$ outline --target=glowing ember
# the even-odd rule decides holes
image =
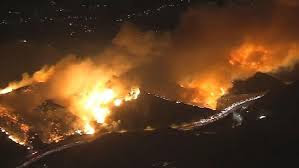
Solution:
[[[122,102],[122,100],[121,99],[117,99],[114,101],[114,105],[118,107],[119,106],[121,106]]]
[[[9,134],[4,128],[0,128],[0,131],[6,134],[7,136],[8,134],[8,138],[14,142],[18,144],[23,146],[26,145],[26,141],[25,140],[21,140],[21,139],[15,136]]]
[[[28,132],[29,130],[29,126],[25,125],[26,124],[21,124],[20,129],[25,132]]]
[[[25,145],[25,142],[21,141],[17,138],[13,136],[9,135],[11,136],[8,136],[8,138],[17,143],[21,145]]]
[[[51,133],[48,141],[50,142],[54,142],[57,143],[64,139],[64,137],[60,135],[61,136],[58,135],[52,134]]]
[[[137,99],[140,94],[140,89],[138,88],[133,88],[129,94],[129,96],[128,94],[125,98],[125,101],[129,101]]]
[[[86,125],[85,123],[84,131],[86,134],[91,135],[95,133],[95,129],[91,126],[90,125],[88,122]]]

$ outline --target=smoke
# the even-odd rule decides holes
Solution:
[[[171,33],[166,50],[162,49],[162,53],[159,57],[154,57],[151,61],[130,71],[130,76],[138,77],[142,87],[161,95],[206,107],[215,108],[216,104],[218,98],[227,92],[230,87],[233,80],[247,78],[258,72],[276,72],[282,67],[287,67],[290,71],[298,60],[298,40],[297,31],[299,27],[297,20],[298,12],[298,8],[297,1],[255,1],[254,4],[237,5],[228,5],[223,7],[213,6],[202,6],[188,10],[182,17],[181,22],[177,29]]]
[[[93,126],[94,122],[103,123],[109,123],[107,117],[111,112],[112,106],[119,106],[123,102],[132,100],[137,98],[140,92],[137,85],[137,82],[121,78],[121,76],[136,67],[142,65],[146,62],[150,61],[154,55],[159,55],[158,51],[161,49],[164,44],[155,43],[159,41],[164,42],[165,40],[158,39],[163,37],[155,37],[152,32],[142,32],[128,24],[124,26],[119,34],[113,41],[110,47],[97,55],[92,57],[81,57],[73,55],[67,56],[56,64],[46,66],[32,75],[24,73],[22,80],[9,83],[7,88],[3,89],[0,94],[4,94],[1,98],[1,105],[7,109],[10,109],[9,112],[19,114],[17,120],[24,119],[34,132],[38,132],[44,142],[51,142],[59,140],[65,135],[69,135],[77,130],[92,134],[94,130]],[[65,109],[57,110],[62,108],[58,105],[65,107]],[[24,88],[29,85],[28,89]],[[16,89],[22,88],[21,90]]]
[[[45,80],[38,77],[48,73],[52,76],[46,83],[47,99],[54,99],[63,104],[68,104],[67,100],[70,96],[78,94],[86,85],[96,83],[100,81],[106,85],[115,85],[112,83],[118,83],[125,87],[138,85],[146,91],[206,107],[215,108],[217,99],[229,89],[233,80],[247,78],[257,72],[276,72],[282,67],[292,69],[298,59],[298,41],[297,30],[299,26],[297,22],[298,8],[298,0],[279,0],[275,1],[256,1],[252,4],[228,5],[221,7],[214,5],[203,5],[189,9],[182,17],[180,24],[173,32],[158,33],[151,31],[143,31],[131,24],[127,23],[123,25],[120,31],[112,41],[111,46],[95,56],[84,59],[76,56],[69,56],[61,61],[57,65],[44,68],[30,79],[28,75],[24,76],[18,87]]]
[[[298,6],[299,4],[298,0],[279,0],[278,2],[284,5],[292,6],[295,7],[293,6]]]
[[[232,85],[232,81],[249,77],[257,72],[276,72],[281,68],[292,69],[299,59],[298,43],[299,39],[297,33],[299,26],[297,19],[299,12],[299,7],[296,0],[279,0],[275,1],[256,1],[252,4],[218,6],[204,5],[189,9],[182,17],[180,24],[173,32],[158,33],[153,31],[144,31],[129,23],[124,24],[120,31],[112,41],[111,45],[102,52],[89,58],[71,55],[62,60],[55,65],[46,66],[32,76],[24,75],[22,81],[10,83],[8,87],[0,92],[3,94],[24,86],[42,82],[44,83],[27,97],[21,97],[13,94],[1,102],[5,106],[33,116],[34,108],[47,100],[52,100],[56,103],[65,107],[73,114],[84,121],[81,125],[88,124],[95,117],[95,113],[101,117],[101,122],[108,115],[111,104],[101,102],[103,106],[92,113],[83,108],[85,103],[90,104],[88,97],[93,96],[97,99],[104,95],[103,101],[117,99],[119,105],[133,87],[139,87],[146,92],[150,92],[173,99],[206,107],[215,108],[219,97],[225,94]],[[91,96],[91,92],[96,94]],[[15,102],[20,102],[17,106]]]

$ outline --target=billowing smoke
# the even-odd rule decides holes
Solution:
[[[299,15],[299,6],[296,0],[279,0],[275,1],[258,1],[242,5],[236,5],[230,4],[222,7],[210,5],[195,7],[190,9],[183,15],[179,26],[172,32],[157,33],[153,31],[141,31],[138,27],[128,23],[124,24],[121,29],[107,49],[95,56],[84,58],[76,56],[68,56],[55,65],[49,65],[31,76],[25,75],[21,82],[12,83],[0,93],[6,93],[23,86],[43,82],[42,86],[28,98],[21,98],[17,96],[12,96],[7,100],[3,100],[3,104],[18,111],[31,114],[34,108],[46,100],[52,100],[56,103],[65,107],[73,114],[81,119],[82,127],[86,127],[88,133],[93,131],[89,128],[90,120],[95,118],[100,123],[106,122],[105,118],[110,112],[111,101],[118,105],[123,101],[131,99],[127,95],[134,94],[134,89],[139,87],[144,91],[153,93],[173,99],[211,108],[215,108],[217,99],[226,93],[231,86],[233,80],[247,78],[257,72],[276,72],[282,67],[291,69],[295,65],[299,58],[298,44],[299,40],[297,33],[299,26],[297,19]],[[101,109],[96,108],[99,99],[101,104]],[[14,102],[21,102],[16,107]]]
[[[44,142],[51,142],[60,140],[65,135],[69,135],[75,132],[80,133],[94,134],[94,123],[106,124],[113,123],[106,118],[111,112],[112,106],[119,106],[123,103],[137,98],[140,92],[136,81],[125,79],[121,77],[132,69],[143,64],[151,59],[153,55],[159,55],[159,51],[163,48],[166,36],[160,37],[155,37],[152,32],[143,33],[129,25],[126,25],[119,34],[113,41],[110,47],[98,55],[91,57],[82,58],[78,56],[71,55],[67,56],[55,65],[45,66],[31,76],[24,72],[22,80],[9,83],[7,88],[1,90],[1,106],[3,109],[0,114],[17,113],[16,121],[25,118],[23,122],[28,124],[34,131],[40,133]],[[69,115],[65,110],[57,111],[56,107],[62,109],[56,105],[65,107],[71,115]],[[53,112],[51,110],[52,106],[56,106]],[[30,86],[28,89],[23,87]]]
[[[202,6],[188,10],[182,17],[181,23],[175,31],[171,33],[169,41],[166,50],[161,50],[163,54],[144,64],[130,71],[130,75],[139,77],[143,87],[153,92],[175,99],[179,99],[191,103],[209,107],[215,108],[217,99],[225,93],[231,85],[232,80],[247,78],[257,72],[274,72],[278,70],[282,67],[292,68],[298,60],[298,37],[297,32],[299,25],[297,21],[298,9],[297,1],[254,1],[254,4],[246,3],[242,5],[229,4],[223,7],[213,6]]]

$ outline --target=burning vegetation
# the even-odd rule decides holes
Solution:
[[[112,109],[132,100],[137,99],[141,88],[145,91],[175,100],[210,108],[215,109],[219,98],[227,93],[232,86],[232,81],[239,79],[246,79],[257,72],[276,73],[282,68],[291,69],[298,62],[299,56],[298,44],[299,40],[297,33],[299,26],[297,19],[299,8],[298,4],[291,1],[275,0],[277,1],[257,1],[254,7],[249,5],[218,7],[213,5],[190,9],[183,15],[179,27],[172,32],[165,32],[143,31],[128,23],[124,24],[120,31],[112,41],[111,45],[99,54],[91,57],[68,56],[55,65],[46,66],[32,75],[24,74],[22,81],[9,83],[7,87],[1,90],[0,113],[1,118],[5,118],[12,123],[18,123],[19,130],[23,134],[38,127],[54,128],[51,133],[43,136],[46,142],[58,141],[66,134],[95,134],[95,123],[108,125],[114,122],[109,119]],[[37,114],[36,107],[44,107],[49,99],[53,104],[61,106],[61,112],[51,112],[51,109],[44,109],[45,114]],[[63,129],[69,128],[62,133],[53,134],[56,128]],[[40,119],[50,120],[49,125],[45,126],[43,122],[36,122]],[[64,123],[51,127],[51,123],[60,123]],[[22,122],[18,116],[26,119]],[[15,92],[20,88],[24,88],[19,92]],[[30,86],[27,90],[24,86]],[[23,137],[22,142],[27,139]]]
[[[1,127],[8,128],[17,128],[19,133],[15,135],[10,135],[11,139],[21,144],[25,144],[28,140],[29,130],[39,135],[42,141],[46,143],[58,142],[68,136],[76,134],[94,134],[96,131],[96,123],[104,126],[112,121],[106,120],[110,114],[112,108],[120,106],[124,103],[138,98],[140,91],[138,87],[129,87],[113,79],[116,74],[97,66],[90,60],[79,60],[73,57],[69,57],[56,65],[49,68],[47,67],[37,72],[31,77],[27,75],[23,75],[23,79],[18,82],[11,82],[8,87],[3,89],[1,93],[1,119],[5,119],[6,126],[2,125]],[[6,131],[14,133],[17,131],[9,130]],[[26,124],[21,124],[23,119]]]

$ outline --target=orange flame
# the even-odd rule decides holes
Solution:
[[[114,90],[113,89],[103,88],[94,88],[92,91],[85,96],[82,97],[77,100],[78,102],[79,103],[75,105],[78,105],[76,110],[80,110],[80,117],[84,118],[84,127],[83,131],[87,134],[94,134],[95,130],[90,123],[93,120],[97,121],[97,123],[104,124],[107,118],[111,112],[111,107],[113,106],[117,107],[121,105],[124,101],[130,101],[138,98],[140,91],[138,88],[133,88],[130,93],[123,98],[121,98],[121,95]],[[91,116],[91,119],[88,119],[88,116]]]
[[[44,99],[53,99],[62,105],[79,118],[78,123],[74,123],[75,127],[76,133],[81,134],[93,134],[97,131],[94,126],[94,121],[100,124],[107,124],[106,121],[107,117],[111,114],[111,108],[121,106],[122,103],[126,101],[130,101],[138,98],[140,92],[139,88],[135,88],[135,87],[128,91],[126,86],[119,82],[111,82],[117,71],[113,71],[104,67],[97,66],[90,60],[79,61],[71,59],[64,60],[55,66],[49,68],[45,67],[34,73],[31,77],[27,74],[24,74],[22,80],[18,82],[13,82],[9,83],[8,87],[0,90],[0,94],[5,94],[22,87],[36,83],[44,82],[47,89],[47,93]],[[60,141],[63,137],[54,134],[49,137],[49,141],[53,142]],[[22,126],[21,130],[28,131],[29,127]],[[44,96],[43,94],[37,96]]]
[[[40,70],[34,73],[32,77],[31,77],[26,73],[23,74],[22,79],[21,81],[16,81],[9,83],[7,87],[3,89],[0,89],[0,95],[2,94],[6,94],[12,92],[12,91],[25,86],[35,83],[46,82],[54,73],[54,67],[50,67],[46,66]]]
[[[298,55],[299,51],[297,45],[298,44],[288,44],[290,43],[273,45],[267,44],[261,44],[254,42],[246,41],[239,47],[231,52],[229,60],[229,63],[236,68],[239,67],[241,71],[254,72],[252,73],[259,72],[272,72],[277,70],[281,67],[288,67],[290,68],[297,63],[299,59]]]
[[[208,79],[204,79],[197,81],[193,81],[195,82],[181,84],[181,87],[194,89],[197,91],[194,93],[194,97],[191,101],[195,104],[213,109],[216,109],[217,104],[217,100],[222,96],[226,94],[227,90],[230,86],[231,85],[226,85],[222,83],[217,82],[217,80],[210,79],[206,78]]]
[[[232,65],[239,66],[242,68],[248,69],[257,72],[257,71],[268,72],[273,70],[272,61],[272,52],[268,49],[261,45],[257,45],[252,43],[244,43],[239,49],[232,51],[231,56],[229,62]]]

